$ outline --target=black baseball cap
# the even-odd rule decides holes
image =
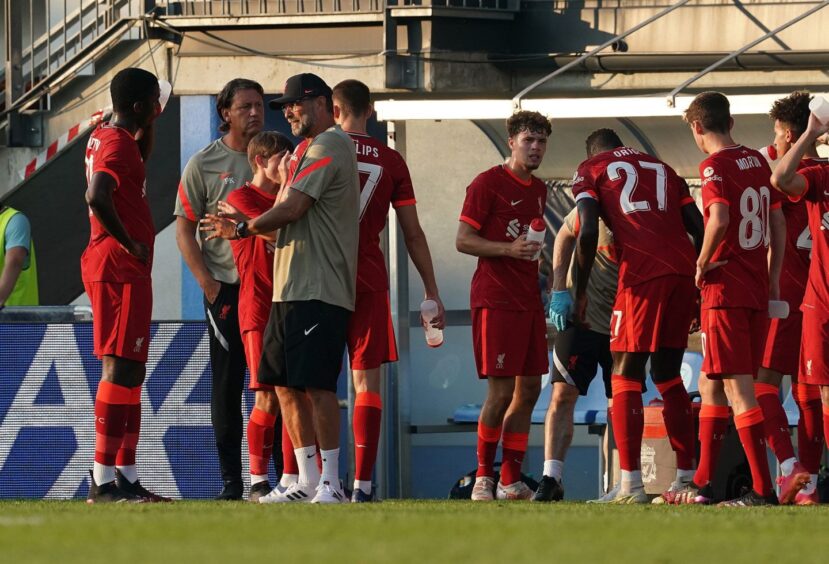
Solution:
[[[303,99],[321,96],[331,97],[332,91],[325,81],[318,76],[312,73],[303,73],[289,77],[284,85],[283,94],[279,97],[269,101],[269,107],[273,109],[281,109],[282,105],[298,101]]]

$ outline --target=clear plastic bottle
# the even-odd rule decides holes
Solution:
[[[437,302],[428,299],[423,301],[420,307],[423,321],[426,341],[429,346],[435,348],[441,346],[444,340],[443,331],[431,325],[431,321],[438,315],[439,311]]]
[[[809,105],[809,109],[822,124],[826,124],[829,123],[829,102],[824,98],[816,95],[811,101]]]
[[[541,246],[531,260],[538,260],[540,256],[543,246],[546,229],[543,219],[537,218],[531,222],[527,235],[527,241],[538,242]]]

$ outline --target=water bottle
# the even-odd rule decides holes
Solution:
[[[429,346],[435,348],[441,346],[444,340],[443,331],[431,325],[431,321],[438,315],[439,311],[437,302],[433,300],[427,299],[420,305],[421,314],[423,321],[426,341]]]
[[[535,218],[530,224],[529,231],[528,229],[526,240],[532,242],[537,242],[541,245],[535,255],[530,260],[534,261],[539,259],[543,245],[546,231],[546,227],[543,220],[540,218]]]
[[[824,97],[815,96],[811,101],[809,105],[809,109],[822,124],[826,124],[829,123],[829,103]]]

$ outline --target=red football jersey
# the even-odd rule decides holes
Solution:
[[[408,168],[401,155],[370,136],[348,132],[355,144],[360,180],[360,222],[357,279],[357,292],[388,290],[388,276],[386,268],[385,258],[380,247],[380,234],[385,226],[390,204],[395,208],[416,204],[413,187]]]
[[[87,183],[90,183],[93,175],[98,172],[103,172],[111,176],[117,183],[112,196],[114,208],[131,239],[149,246],[150,254],[146,265],[126,251],[116,239],[109,234],[89,209],[91,231],[89,243],[81,258],[82,278],[87,282],[117,282],[124,283],[151,277],[153,248],[155,231],[150,209],[146,198],[145,167],[136,142],[129,132],[119,127],[105,123],[98,126],[89,138],[85,158]]]
[[[702,180],[702,194],[705,224],[709,220],[709,207],[714,203],[722,203],[729,207],[729,224],[724,237],[714,252],[711,262],[728,261],[726,264],[710,271],[704,276],[702,292],[703,308],[739,307],[765,310],[768,306],[768,279],[769,211],[781,206],[781,198],[777,192],[769,188],[771,172],[766,160],[758,151],[739,145],[722,149],[706,158],[700,165],[699,169]]]
[[[542,217],[547,194],[546,184],[533,176],[527,183],[517,177],[504,165],[499,165],[479,174],[468,187],[460,219],[477,230],[482,237],[492,241],[511,242],[527,232],[532,220]],[[541,308],[537,261],[525,260],[508,257],[479,257],[471,288],[471,307],[526,311]]]
[[[791,308],[799,308],[802,302],[805,291],[809,273],[812,243],[808,219],[808,212],[805,202],[783,199],[782,208],[786,221],[787,232],[786,247],[780,281],[780,299],[788,302]],[[815,159],[807,158],[802,160],[797,170],[827,162],[826,159]]]
[[[580,164],[573,181],[573,192],[575,199],[592,198],[598,201],[604,221],[613,233],[619,261],[619,287],[630,287],[655,278],[667,275],[693,276],[695,271],[695,250],[685,230],[681,209],[684,205],[695,205],[687,185],[670,166],[651,156],[629,147],[621,147],[595,155]]]
[[[812,238],[812,257],[806,289],[801,308],[805,310],[807,308],[825,312],[829,311],[829,279],[826,274],[829,269],[829,164],[820,164],[798,171],[807,181],[807,189],[801,198],[805,199]]]
[[[264,332],[270,313],[273,291],[273,274],[274,244],[260,237],[255,236],[230,241],[240,280],[239,301],[239,324],[241,332],[252,331]],[[258,217],[273,207],[276,196],[263,191],[252,184],[248,183],[228,194],[228,202],[248,217]]]

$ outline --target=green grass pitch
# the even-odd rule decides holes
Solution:
[[[706,507],[622,506],[611,507],[569,503],[551,505],[522,502],[387,501],[377,504],[326,506],[262,506],[239,502],[181,502],[166,504],[87,506],[84,502],[0,501],[0,561],[7,563],[44,562],[63,564],[75,562],[109,562],[117,564],[136,562],[220,562],[231,564],[315,562],[434,562],[518,564],[524,562],[569,563],[615,562],[788,563],[826,562],[829,557],[829,507],[775,507],[746,509]]]

